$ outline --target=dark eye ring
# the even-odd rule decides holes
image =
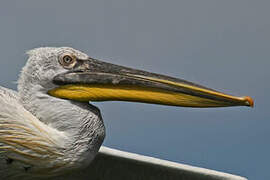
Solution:
[[[68,67],[73,64],[74,64],[75,60],[76,62],[76,57],[70,54],[62,54],[64,55],[60,56],[60,60],[59,60],[61,65],[66,66],[64,67]]]

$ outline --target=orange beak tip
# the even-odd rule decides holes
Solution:
[[[246,96],[244,97],[243,97],[247,105],[253,108],[254,106],[254,101],[250,96]]]

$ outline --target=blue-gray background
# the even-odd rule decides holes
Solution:
[[[109,1],[101,0],[90,1],[54,0],[39,1],[34,0],[20,0],[0,2],[0,56],[0,84],[10,88],[16,89],[16,81],[19,72],[26,61],[25,51],[35,47],[44,46],[70,46],[82,50],[92,56],[106,61],[186,79],[235,95],[249,95],[255,99],[255,109],[242,107],[211,109],[194,109],[132,103],[114,102],[96,103],[102,110],[107,129],[107,137],[104,144],[111,147],[174,161],[242,175],[252,180],[269,179],[269,167],[270,103],[268,94],[270,89],[269,81],[270,53],[270,0],[228,0],[224,1],[206,0],[116,0]]]

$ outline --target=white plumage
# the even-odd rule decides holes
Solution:
[[[38,48],[28,52],[29,58],[26,65],[23,69],[18,82],[18,92],[0,87],[0,175],[1,179],[13,180],[18,179],[99,179],[175,179],[210,180],[229,179],[241,180],[245,178],[179,164],[119,151],[103,147],[97,154],[105,137],[105,127],[99,109],[82,99],[93,98],[98,99],[95,94],[102,94],[102,100],[119,100],[116,93],[113,97],[107,91],[117,87],[125,89],[122,93],[132,90],[139,91],[148,95],[141,98],[138,94],[133,97],[122,96],[122,100],[136,101],[163,104],[168,104],[166,97],[172,97],[165,95],[178,93],[178,97],[186,97],[184,102],[173,98],[169,105],[188,106],[193,105],[201,107],[247,105],[252,107],[253,101],[248,97],[235,97],[223,94],[183,80],[109,64],[89,58],[86,54],[71,48]],[[99,88],[102,92],[96,93],[86,90],[98,83],[103,83]],[[158,99],[152,92],[162,94],[166,102]],[[71,89],[79,83],[79,89]],[[60,92],[55,93],[60,87]],[[81,84],[87,85],[81,88]],[[190,103],[186,99],[191,98]]]

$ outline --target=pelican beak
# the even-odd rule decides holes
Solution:
[[[88,60],[77,59],[76,63],[68,72],[55,76],[53,81],[58,87],[49,91],[48,94],[55,97],[79,101],[125,101],[149,103],[175,106],[194,107],[215,107],[238,106],[253,106],[253,99],[247,96],[241,97],[231,96],[184,80],[162,75],[134,69],[116,65],[89,58]]]

